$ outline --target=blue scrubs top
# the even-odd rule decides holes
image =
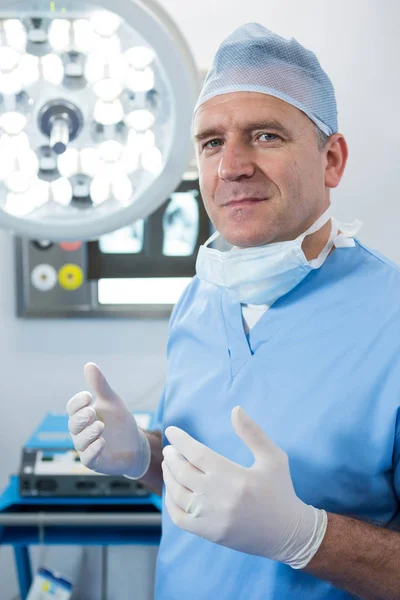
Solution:
[[[176,425],[215,451],[244,466],[250,466],[254,459],[231,425],[231,409],[239,404],[289,456],[291,474],[297,495],[305,502],[328,511],[386,525],[395,517],[399,508],[400,486],[399,458],[400,454],[400,269],[387,259],[357,242],[354,248],[334,249],[320,269],[311,272],[302,283],[267,310],[246,337],[243,326],[240,305],[222,289],[194,278],[175,308],[171,319],[168,349],[168,365],[166,386],[158,411],[159,428],[163,431],[170,425]],[[300,570],[295,570],[283,564],[223,547],[181,530],[172,523],[164,504],[162,519],[163,531],[157,565],[156,600],[210,599],[239,600],[344,600],[353,596]],[[243,514],[243,519],[258,519],[258,514]]]

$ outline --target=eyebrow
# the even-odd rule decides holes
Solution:
[[[245,132],[249,132],[260,129],[261,130],[273,129],[273,130],[281,132],[284,136],[291,137],[291,132],[287,128],[278,121],[274,119],[257,121],[247,123],[243,129]],[[193,137],[194,141],[199,142],[207,138],[214,137],[222,134],[223,130],[217,127],[211,127],[201,130]]]

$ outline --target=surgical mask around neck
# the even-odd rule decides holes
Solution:
[[[302,249],[302,244],[305,237],[321,229],[330,220],[330,209],[328,209],[302,234],[293,240],[273,243],[261,246],[246,248],[233,248],[225,253],[207,246],[220,235],[217,231],[199,249],[196,265],[197,276],[201,279],[226,289],[231,296],[242,304],[266,304],[270,306],[279,298],[286,294],[294,288],[314,269],[320,268],[331,251],[338,236],[339,223],[334,220],[332,224],[330,236],[327,242],[317,258],[308,261]],[[357,221],[348,228],[356,233],[361,226],[361,222]],[[351,235],[342,231],[341,238]]]

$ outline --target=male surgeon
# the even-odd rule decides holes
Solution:
[[[349,152],[344,136],[339,133],[334,88],[315,55],[293,39],[285,39],[254,22],[237,29],[220,45],[194,110],[193,127],[203,201],[217,233],[199,250],[195,276],[175,307],[170,321],[167,377],[154,431],[143,431],[95,364],[85,364],[85,377],[94,393],[80,392],[68,402],[70,432],[83,463],[98,472],[123,474],[136,479],[163,497],[162,536],[157,565],[156,600],[213,600],[342,600],[358,597],[370,600],[400,599],[400,534],[394,531],[400,496],[399,462],[400,446],[400,269],[355,238],[360,224],[343,225],[330,216],[330,190],[340,184]],[[218,236],[224,244],[210,245]]]

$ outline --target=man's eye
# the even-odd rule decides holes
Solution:
[[[271,141],[271,135],[274,139],[279,138],[279,136],[275,134],[267,133],[263,133],[259,135],[258,138],[259,139],[264,136],[269,136],[269,140],[265,140],[267,141]]]
[[[214,139],[205,143],[204,146],[206,148],[216,148],[220,144],[220,140],[216,139]]]

